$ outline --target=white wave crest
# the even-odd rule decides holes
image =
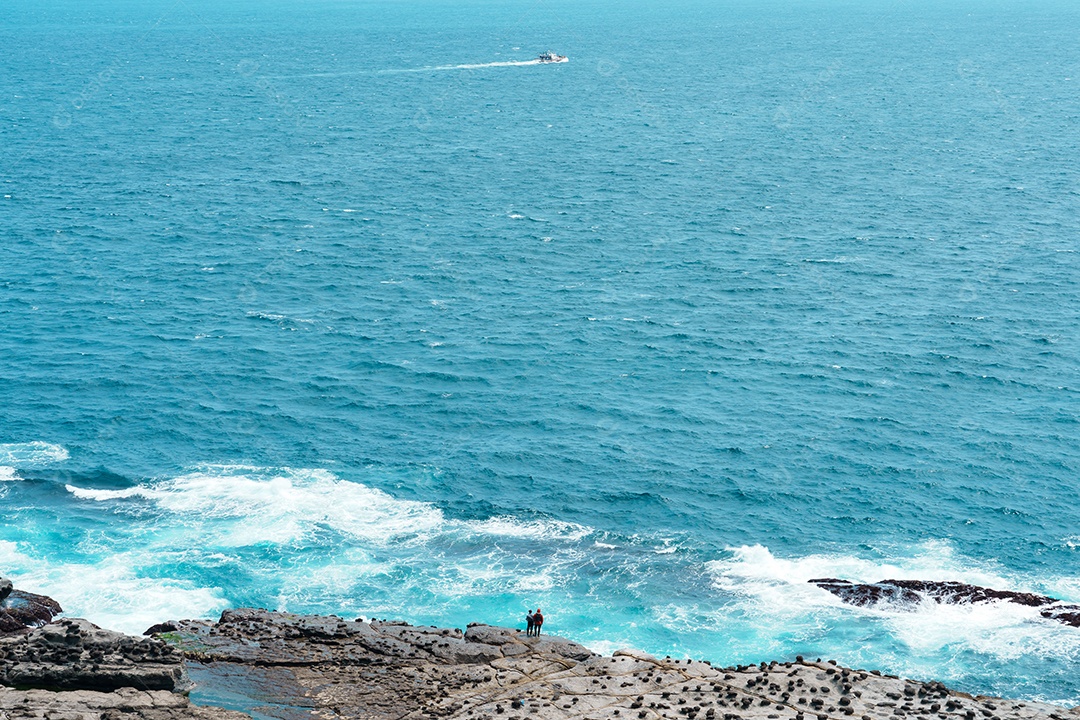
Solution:
[[[123,490],[98,490],[67,486],[68,491],[80,499],[103,501],[131,498],[141,498],[151,501],[160,509],[183,517],[188,526],[213,524],[216,532],[227,531],[227,535],[218,537],[217,545],[244,546],[262,543],[288,544],[298,542],[319,529],[327,527],[372,543],[381,543],[431,531],[444,523],[442,512],[427,503],[396,499],[381,491],[362,484],[342,480],[324,470],[268,469],[240,466],[208,466],[200,470],[169,480]]]
[[[79,499],[86,499],[102,501],[122,498],[135,497],[145,497],[145,489],[140,487],[118,490],[104,490],[80,488],[69,484],[65,486],[66,490]]]
[[[14,481],[19,479],[19,478],[14,467],[0,466],[0,482],[9,481]]]
[[[549,573],[544,572],[538,573],[527,574],[517,579],[514,585],[514,590],[519,593],[529,594],[548,591],[553,589],[555,585],[555,578]]]
[[[592,528],[573,523],[551,520],[521,521],[511,517],[502,516],[480,521],[468,521],[464,524],[465,528],[479,534],[543,540],[555,540],[571,542],[579,541],[593,532]]]
[[[447,520],[439,509],[429,503],[399,499],[361,483],[344,480],[325,470],[213,465],[171,479],[120,490],[97,489],[66,485],[66,489],[78,499],[101,502],[131,499],[147,500],[162,510],[182,518],[187,528],[200,524],[215,524],[218,545],[239,546],[261,543],[293,543],[322,528],[329,528],[372,544],[428,539],[435,534],[502,537],[574,543],[590,535],[594,529],[573,523],[551,520],[520,520],[505,515],[484,520]]]
[[[999,589],[1011,589],[1012,584],[1001,574],[979,568],[974,562],[957,556],[949,543],[932,540],[917,547],[915,551],[902,557],[874,560],[843,554],[819,554],[790,558],[775,557],[767,547],[759,545],[729,548],[732,557],[707,563],[715,587],[746,599],[753,605],[768,609],[779,617],[791,617],[803,615],[809,611],[821,611],[831,608],[844,608],[843,612],[855,612],[860,610],[846,605],[837,597],[807,581],[817,578],[840,578],[854,582],[871,583],[889,579],[956,580]],[[880,609],[869,609],[862,612],[881,613]]]
[[[737,586],[745,591],[790,585],[806,585],[810,579],[833,577],[858,582],[871,583],[886,579],[955,580],[1002,589],[1011,589],[1011,582],[1000,573],[980,566],[970,559],[958,555],[949,543],[942,541],[929,541],[919,545],[911,552],[897,557],[876,560],[847,555],[816,554],[789,559],[775,557],[767,547],[759,545],[729,548],[732,558],[707,563],[718,587],[735,590]]]
[[[62,446],[41,441],[33,441],[25,443],[12,443],[0,444],[0,464],[18,467],[34,467],[68,460],[69,452]]]

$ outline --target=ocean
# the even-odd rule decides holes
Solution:
[[[726,664],[809,656],[948,684],[971,692],[1080,704],[1080,632],[1011,604],[854,608],[806,581],[812,578],[956,580],[1080,601],[1080,259],[1080,4],[1048,0],[670,0],[261,0],[7,0],[0,30],[0,574],[101,625],[136,633],[166,618],[207,617],[240,605],[449,625],[522,623],[526,610],[543,607],[546,629],[607,652],[623,646]],[[566,64],[529,63],[547,49],[570,57]]]

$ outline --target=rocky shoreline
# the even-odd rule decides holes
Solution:
[[[474,624],[464,630],[413,626],[402,622],[350,620],[332,616],[306,616],[252,609],[226,610],[218,620],[184,620],[157,624],[141,639],[105,630],[81,619],[52,620],[60,605],[35,599],[37,614],[15,613],[26,597],[8,586],[0,610],[22,624],[0,631],[0,719],[117,720],[243,719],[360,718],[367,720],[804,720],[1080,720],[1080,709],[967,695],[934,682],[919,682],[800,657],[785,662],[718,668],[706,662],[654,657],[639,651],[622,650],[607,658],[560,637],[527,637],[521,630]]]

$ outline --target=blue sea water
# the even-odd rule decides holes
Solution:
[[[625,646],[728,663],[808,655],[947,683],[969,691],[1080,704],[1080,632],[1013,605],[857,609],[806,583],[811,577],[953,579],[1080,600],[1080,259],[1080,6],[1065,1],[511,0],[7,1],[0,28],[0,573],[101,624],[134,632],[171,617],[208,617],[237,604],[461,625],[471,621],[513,624],[539,604],[551,630],[606,651]],[[523,63],[548,48],[571,58],[559,66]]]

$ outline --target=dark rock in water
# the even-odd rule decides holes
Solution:
[[[867,607],[882,604],[914,605],[920,602],[921,598],[919,594],[909,589],[884,582],[872,584],[856,584],[843,580],[829,578],[808,581],[837,596],[846,603],[861,607]]]
[[[0,578],[0,601],[3,601],[13,591],[13,584],[11,580],[1,577]]]
[[[887,580],[869,584],[859,584],[836,578],[821,578],[808,581],[832,593],[848,604],[864,607],[886,604],[901,606],[913,606],[925,599],[948,604],[973,604],[997,601],[1005,601],[1029,607],[1043,608],[1040,612],[1042,617],[1080,628],[1080,605],[1067,604],[1055,598],[1037,594],[997,590],[955,581]]]
[[[189,686],[181,654],[158,639],[136,638],[100,628],[83,619],[66,619],[22,634],[0,638],[0,684],[24,688],[39,688],[51,690],[81,690],[110,691],[126,687],[148,690],[185,691]]]
[[[1051,619],[1075,627],[1080,627],[1080,605],[1076,605],[1060,604],[1041,610],[1040,614],[1045,618]]]
[[[0,603],[0,636],[11,633],[22,633],[31,628],[39,627],[48,623],[58,614],[62,612],[62,608],[56,601],[49,597],[8,588],[6,595],[0,590],[0,595],[4,595]]]
[[[1009,591],[1001,591],[954,581],[883,580],[880,584],[902,588],[926,595],[940,602],[954,604],[967,604],[1003,600],[1031,607],[1038,607],[1057,602],[1054,598],[1034,594]]]
[[[141,635],[148,636],[177,631],[178,627],[175,622],[168,621],[167,622],[159,623],[152,626],[143,632]]]

